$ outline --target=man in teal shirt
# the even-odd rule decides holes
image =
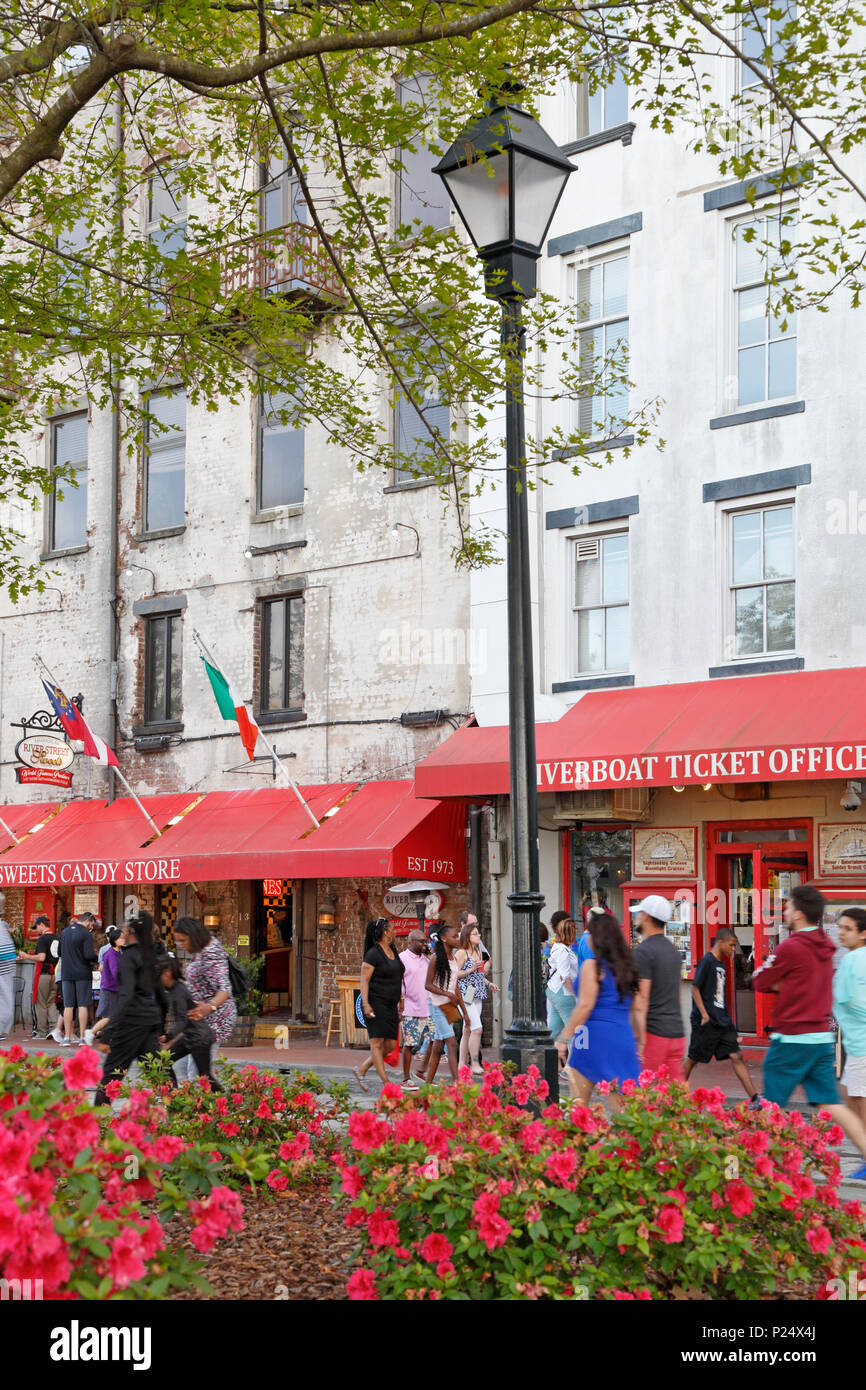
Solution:
[[[839,965],[834,979],[833,992],[834,1014],[840,1026],[846,1054],[846,1064],[842,1077],[851,1109],[866,1126],[866,948],[866,912],[861,908],[851,908],[840,914],[838,925],[840,945],[848,950]],[[866,1164],[850,1176],[866,1180]]]

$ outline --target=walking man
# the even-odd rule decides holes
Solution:
[[[665,934],[665,924],[671,920],[671,904],[661,895],[649,895],[630,910],[635,916],[635,925],[642,930],[642,940],[632,953],[639,978],[639,986],[633,1007],[633,1021],[639,1057],[645,1070],[656,1071],[664,1064],[673,1078],[682,1082],[685,1039],[680,999],[681,957],[675,945]]]
[[[692,987],[691,1037],[688,1054],[684,1067],[684,1075],[687,1080],[695,1066],[715,1060],[729,1060],[753,1107],[758,1108],[760,1102],[753,1080],[741,1052],[736,1029],[725,1004],[726,971],[725,964],[739,948],[735,933],[730,927],[722,927],[714,938],[711,950],[702,957],[695,972]]]
[[[777,992],[770,1046],[764,1064],[764,1095],[784,1109],[796,1087],[802,1085],[809,1103],[827,1110],[866,1159],[866,1129],[858,1116],[840,1102],[835,1073],[835,1043],[832,1029],[834,944],[821,928],[826,900],[814,885],[806,884],[793,887],[783,913],[791,934],[752,976],[752,986],[758,992]]]
[[[92,913],[83,913],[80,919],[74,919],[61,935],[59,946],[62,971],[61,983],[63,992],[65,1037],[63,1045],[72,1045],[74,1033],[74,1013],[77,1006],[80,1039],[83,1043],[92,1001],[92,972],[97,959],[97,954],[91,935],[97,921]]]
[[[40,966],[37,983],[35,1000],[36,1016],[36,1031],[34,1036],[39,1039],[47,1039],[57,1027],[56,989],[54,974],[59,954],[59,938],[52,932],[48,917],[43,914],[36,917],[33,926],[39,929],[39,935],[32,954],[23,952],[19,953],[19,959],[32,960]]]
[[[411,1074],[411,1058],[419,1054],[434,1037],[435,1033],[429,1009],[426,982],[430,949],[420,928],[408,933],[407,948],[400,957],[404,967],[403,984],[403,1013],[401,1019],[402,1036],[403,1088],[410,1090],[419,1090],[419,1083]]]

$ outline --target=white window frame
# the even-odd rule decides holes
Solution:
[[[799,648],[799,607],[797,595],[797,502],[795,490],[781,492],[772,492],[745,498],[731,499],[719,508],[717,516],[717,553],[722,556],[720,606],[721,654],[723,664],[737,665],[746,668],[752,663],[773,660],[785,660],[797,655]],[[781,509],[787,507],[793,508],[793,535],[794,567],[792,576],[771,580],[759,580],[749,584],[734,585],[733,570],[733,521],[736,516]],[[763,652],[736,655],[735,588],[763,588],[782,582],[794,582],[794,646],[784,651],[767,651],[766,646],[766,599],[764,606],[764,625],[765,644]]]
[[[149,242],[153,243],[155,236],[165,230],[162,224],[163,219],[159,217],[154,218],[151,214],[152,192],[153,181],[161,177],[167,177],[173,171],[183,167],[185,160],[173,159],[153,166],[147,170],[144,191],[144,214],[145,234]],[[172,226],[184,226],[184,250],[187,246],[188,201],[188,194],[184,193],[187,205],[185,210],[170,222]]]
[[[563,608],[566,627],[562,649],[567,655],[568,668],[563,677],[565,681],[601,679],[607,676],[628,674],[631,669],[631,619],[632,539],[629,524],[606,521],[587,525],[566,534],[564,592],[567,598]],[[626,536],[628,551],[628,597],[625,602],[605,603],[578,606],[576,589],[577,581],[578,547],[586,543],[597,542],[600,550],[603,541],[616,536]],[[629,612],[629,664],[625,667],[608,667],[606,652],[604,668],[594,671],[580,671],[579,663],[578,612],[624,606]]]
[[[721,373],[722,385],[720,413],[733,415],[767,407],[797,401],[801,396],[799,340],[799,323],[793,335],[796,345],[796,376],[794,392],[786,396],[768,397],[743,405],[739,405],[739,389],[738,296],[740,291],[760,282],[748,282],[739,287],[736,280],[736,229],[753,221],[762,216],[784,216],[797,208],[797,200],[793,197],[780,205],[777,199],[760,203],[723,220],[722,229],[725,244],[723,250],[724,277],[721,286],[722,302],[720,310],[724,330],[722,337],[723,364]],[[765,374],[769,368],[768,353]],[[768,337],[764,342],[777,341]]]
[[[576,143],[581,140],[600,138],[608,131],[617,129],[630,120],[629,89],[621,69],[617,68],[614,77],[614,82],[621,82],[625,88],[626,98],[626,111],[623,121],[607,122],[607,100],[606,93],[615,83],[603,83],[598,90],[602,92],[602,121],[598,132],[585,131],[581,133],[579,126],[581,96],[588,83],[585,75],[576,80],[564,82],[562,87],[563,111],[564,144]]]
[[[629,326],[629,373],[631,373],[631,331],[630,312],[632,260],[630,238],[626,237],[585,251],[566,262],[566,293],[569,301],[577,307],[579,303],[578,295],[579,273],[605,263],[625,258],[627,262],[627,278],[626,311],[624,315],[582,320],[578,326],[578,338],[574,350],[579,354],[580,331],[626,321]],[[572,402],[571,428],[579,428],[580,401],[576,400]],[[606,430],[593,430],[590,439],[603,439],[607,437]],[[630,391],[625,409],[630,409]]]

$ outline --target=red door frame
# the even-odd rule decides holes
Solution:
[[[706,895],[717,889],[728,892],[728,884],[719,881],[720,864],[735,854],[752,854],[757,873],[753,874],[753,920],[756,964],[764,960],[768,953],[763,933],[764,925],[761,902],[762,876],[761,857],[796,853],[805,855],[807,861],[806,878],[811,880],[813,868],[813,819],[809,817],[795,818],[706,822]],[[722,846],[715,843],[716,832],[726,830],[806,829],[805,841],[763,841],[759,843],[746,841]],[[755,994],[756,1010],[755,1033],[742,1034],[746,1044],[768,1046],[766,1033],[775,1000],[771,995]],[[728,968],[729,1001],[733,1007],[733,971]],[[707,926],[707,950],[713,929]]]

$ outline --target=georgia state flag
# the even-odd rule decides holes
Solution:
[[[105,742],[91,731],[79,709],[69,700],[58,686],[51,686],[43,680],[44,689],[61,725],[69,738],[82,742],[85,755],[94,758],[99,764],[118,766],[117,757]]]

